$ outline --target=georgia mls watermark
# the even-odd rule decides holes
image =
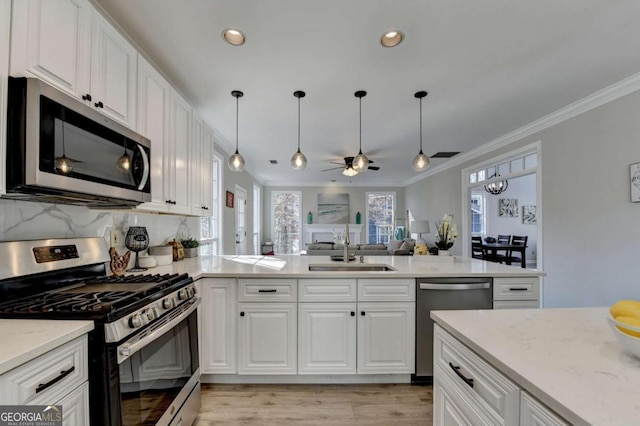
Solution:
[[[0,426],[62,426],[62,405],[5,405],[0,407]]]

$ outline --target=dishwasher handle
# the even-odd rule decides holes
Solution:
[[[450,284],[438,283],[420,282],[419,285],[420,290],[469,290],[488,289],[491,287],[491,283],[487,282],[467,283],[452,283]]]

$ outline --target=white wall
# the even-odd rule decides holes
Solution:
[[[405,188],[406,204],[409,209],[426,209],[430,218],[448,210],[461,215],[461,169],[475,164],[536,141],[541,140],[542,206],[542,240],[543,268],[547,275],[544,281],[544,307],[594,306],[607,306],[620,299],[640,299],[640,203],[630,203],[629,165],[640,161],[640,92],[635,92],[537,133],[501,149],[411,185]],[[460,252],[458,248],[454,244],[454,252]]]
[[[512,179],[508,179],[508,187],[506,191],[499,195],[493,195],[486,192],[483,186],[473,188],[472,193],[477,193],[485,195],[486,203],[486,230],[485,235],[489,236],[506,235],[528,236],[526,255],[527,263],[527,267],[535,267],[535,259],[537,248],[537,225],[522,224],[522,206],[529,205],[536,205],[536,177],[533,173],[532,175],[522,176]],[[518,217],[499,217],[499,200],[503,198],[510,198],[518,200]]]

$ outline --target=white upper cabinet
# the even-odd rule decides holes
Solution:
[[[164,146],[168,143],[169,127],[170,84],[143,58],[139,56],[138,67],[137,132],[148,138],[151,142],[151,192],[152,200],[137,207],[138,209],[165,212],[169,211],[169,205],[165,201],[164,184],[163,180],[164,170]]]
[[[89,93],[90,79],[92,7],[87,0],[27,0],[29,1],[13,1],[12,21],[10,73],[14,76],[37,76],[73,96],[80,98]]]
[[[35,76],[81,100],[97,110],[131,128],[135,128],[135,117],[137,52],[91,5],[88,0],[23,0],[13,2],[10,72],[14,76]]]
[[[91,69],[91,86],[92,105],[105,114],[131,128],[135,127],[136,74],[137,66],[137,52],[98,12],[93,13]]]
[[[190,105],[172,88],[170,100],[170,118],[169,135],[164,154],[165,161],[164,176],[165,201],[169,206],[169,212],[178,214],[191,215],[191,193],[189,184],[190,144],[192,120],[191,116],[192,112]]]
[[[189,167],[191,191],[191,214],[197,216],[203,215],[204,211],[202,208],[201,198],[203,163],[202,153],[203,145],[203,137],[204,123],[201,117],[193,110],[192,115],[191,155],[191,161]]]
[[[213,212],[212,206],[213,204],[213,166],[214,144],[214,130],[205,123],[204,125],[201,163],[202,171],[201,169],[200,203],[203,211],[202,216],[211,216]]]

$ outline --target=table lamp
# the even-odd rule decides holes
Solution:
[[[422,244],[426,243],[422,236],[423,233],[430,233],[430,228],[428,220],[416,220],[411,222],[411,232],[419,234],[419,237],[416,243]]]

